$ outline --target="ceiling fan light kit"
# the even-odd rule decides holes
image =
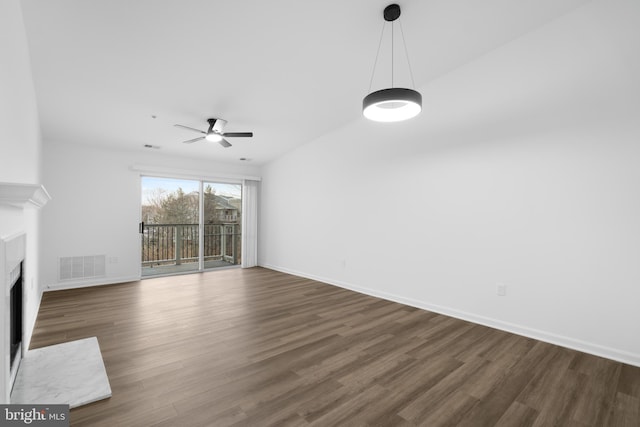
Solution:
[[[205,138],[205,139],[210,142],[221,142],[223,138],[222,137],[221,135],[216,133],[210,132],[209,134],[208,132]]]
[[[393,87],[394,83],[393,79],[394,75],[393,69],[394,65],[393,24],[400,16],[401,12],[400,6],[396,4],[391,4],[384,9],[383,15],[385,22],[392,22],[391,41],[391,88],[383,89],[369,93],[363,100],[363,115],[368,119],[380,122],[394,122],[406,120],[416,116],[422,111],[422,95],[414,89]],[[369,91],[375,74],[375,70],[382,40],[381,36],[370,84]],[[404,46],[412,82],[413,78],[406,48],[403,31],[401,31]],[[382,35],[384,35],[384,26],[383,31]]]
[[[217,118],[211,118],[206,121],[209,125],[208,131],[204,131],[187,126],[176,124],[174,126],[197,132],[204,135],[200,137],[182,142],[188,144],[199,141],[204,140],[211,142],[216,142],[226,148],[233,146],[224,138],[229,137],[253,137],[253,132],[222,132],[227,122],[225,120]]]

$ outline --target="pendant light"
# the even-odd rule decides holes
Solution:
[[[384,9],[383,15],[385,22],[391,22],[392,29],[391,34],[391,88],[384,89],[369,93],[363,100],[363,115],[368,119],[381,122],[395,122],[410,119],[420,113],[422,108],[422,98],[421,94],[413,89],[394,87],[394,30],[393,23],[400,17],[401,11],[399,4],[391,4]],[[375,71],[384,33],[384,25],[383,28],[369,88],[370,91]],[[406,57],[413,86],[415,87],[412,74],[401,24],[400,25],[401,33]]]

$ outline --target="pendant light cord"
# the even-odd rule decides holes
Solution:
[[[394,86],[394,21],[392,21],[391,24],[391,88],[395,87]]]
[[[415,91],[415,83],[409,58],[408,52],[404,35],[402,24],[403,23],[399,22],[400,26],[401,34],[406,58],[412,83],[412,87]]]
[[[371,89],[372,85],[379,56],[381,46],[384,34],[384,32],[386,21],[383,24],[381,34],[374,64],[373,69],[371,76],[370,81],[368,92],[371,92]]]
[[[373,82],[378,61],[387,20],[383,24],[377,51],[371,76],[368,92],[371,92]],[[415,89],[415,82],[409,57],[403,30],[402,24],[398,18],[404,51],[408,66],[412,85],[412,88]],[[391,88],[395,87],[394,86],[394,25],[394,21],[391,21]]]

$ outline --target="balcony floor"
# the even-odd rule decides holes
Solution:
[[[198,262],[186,262],[179,265],[164,265],[148,267],[149,266],[143,266],[141,272],[142,278],[146,277],[176,274],[194,272],[198,271]],[[214,261],[204,261],[204,270],[214,269],[224,267],[231,267],[235,264],[220,260]]]

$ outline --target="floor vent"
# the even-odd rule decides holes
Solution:
[[[63,257],[59,258],[59,281],[69,280],[82,279],[87,278],[104,277],[105,275],[106,255],[95,255],[93,256],[85,256]]]

